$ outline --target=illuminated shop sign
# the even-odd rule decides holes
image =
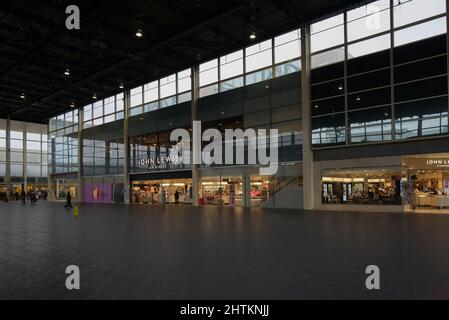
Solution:
[[[180,157],[176,155],[169,155],[171,156],[166,156],[154,158],[148,158],[139,160],[139,165],[142,167],[148,167],[149,170],[162,169],[167,169],[170,164],[178,164],[180,161]]]
[[[429,159],[427,160],[426,161],[426,165],[431,167],[442,168],[449,168],[449,159]]]

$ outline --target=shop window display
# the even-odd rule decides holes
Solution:
[[[151,204],[192,204],[192,183],[191,179],[180,179],[178,180],[166,180],[144,181],[137,181],[133,182],[132,197],[132,203]]]
[[[323,172],[322,181],[322,204],[347,205],[402,205],[402,176],[400,168],[376,168],[374,169],[358,169],[336,170],[328,170]]]
[[[406,207],[406,209],[411,209],[415,210],[424,209],[430,209],[439,210],[449,208],[449,164],[446,158],[439,157],[431,158],[418,158],[406,159],[405,161],[408,166],[407,185],[407,198],[406,204],[410,206],[410,208]]]
[[[239,177],[222,177],[221,179],[212,177],[203,179],[201,186],[201,190],[200,205],[216,205],[243,206],[243,180]]]
[[[250,189],[250,199],[251,207],[261,207],[264,203],[272,198],[272,193],[273,185],[271,180],[266,177],[258,177],[254,178],[251,178]]]

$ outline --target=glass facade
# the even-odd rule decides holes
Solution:
[[[59,174],[74,173],[78,172],[78,133],[79,129],[78,125],[79,119],[79,110],[74,110],[50,120],[49,125],[49,142],[48,144],[50,149],[48,163],[50,164],[49,169],[49,174]]]
[[[23,186],[29,191],[39,191],[46,192],[47,188],[48,166],[48,146],[47,125],[42,125],[26,123],[14,121],[10,121],[9,134],[6,120],[0,120],[0,188],[1,192],[7,192],[8,195],[21,191]],[[7,159],[8,156],[7,147],[9,143],[9,162]]]
[[[303,186],[302,169],[298,167],[303,159],[302,148],[305,136],[309,137],[314,150],[371,144],[385,144],[436,137],[448,136],[448,69],[447,9],[445,0],[422,1],[379,0],[310,24],[310,34],[300,34],[306,27],[249,46],[203,63],[199,64],[199,94],[197,119],[203,122],[203,131],[208,128],[223,130],[227,128],[256,129],[279,129],[279,163],[283,168],[278,176],[261,177],[253,173],[228,171],[225,166],[200,165],[200,170],[217,170],[207,173],[201,184],[204,202],[244,205],[239,197],[245,186],[254,206],[276,207],[273,202],[282,203],[281,196],[287,190],[301,190]],[[156,194],[160,195],[163,189],[170,194],[178,187],[184,197],[188,193],[189,177],[184,181],[160,177],[145,177],[145,174],[192,170],[189,165],[175,165],[167,160],[172,144],[169,135],[174,128],[190,129],[192,120],[192,68],[169,75],[112,97],[88,105],[81,109],[51,119],[49,125],[49,173],[54,176],[65,175],[69,182],[82,166],[83,183],[90,186],[86,196],[94,202],[115,201],[123,197],[125,164],[129,164],[129,173],[141,178],[135,186],[136,202],[153,202]],[[307,106],[302,106],[302,47],[310,36],[311,73],[310,100]],[[11,140],[18,148],[29,141],[31,149],[37,147],[35,138],[13,134]],[[310,132],[303,133],[303,108],[310,108]],[[18,152],[11,159],[11,164],[19,175],[24,161]],[[334,176],[323,175],[329,186],[340,179],[361,179],[361,177],[340,177],[336,171]],[[30,172],[36,172],[35,154],[30,150]],[[370,181],[366,180],[362,192],[370,194]],[[93,194],[99,190],[108,195],[106,200]],[[129,110],[125,110],[125,97],[129,92]],[[0,163],[2,163],[2,134],[0,130]],[[391,190],[392,186],[385,184],[378,188]],[[82,151],[82,164],[78,163],[79,151]],[[124,131],[126,114],[128,123],[126,135]],[[129,160],[124,154],[129,146]],[[80,127],[83,140],[78,141]],[[372,176],[371,181],[385,178]]]
[[[212,95],[265,81],[274,78],[301,71],[300,57],[301,55],[301,41],[300,30],[298,29],[270,40],[255,44],[242,50],[229,54],[217,59],[204,63],[200,65],[200,97],[204,97]]]
[[[91,177],[98,176],[111,176],[123,174],[125,159],[125,147],[123,133],[123,121],[125,114],[124,108],[125,108],[124,94],[122,93],[94,103],[83,108],[83,138],[82,142],[83,154],[82,160],[83,176]],[[131,96],[131,105],[136,98],[132,91]]]
[[[0,119],[0,183],[4,183],[6,172],[6,136],[7,138],[6,131],[6,120]]]
[[[447,32],[446,1],[398,1],[380,0],[363,7],[352,10],[340,15],[312,25],[312,59],[313,63],[311,97],[312,131],[312,143],[315,148],[343,145],[384,142],[448,134]],[[334,39],[330,43],[324,39]]]

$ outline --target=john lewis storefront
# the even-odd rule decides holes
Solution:
[[[302,182],[300,161],[286,161],[279,164],[279,169],[277,174],[273,176],[260,176],[260,167],[252,165],[210,166],[203,165],[199,167],[198,194],[198,201],[200,205],[211,205],[228,206],[301,208]],[[135,203],[160,204],[177,202],[175,194],[179,196],[179,204],[191,204],[193,200],[193,182],[191,165],[177,164],[170,151],[175,143],[170,140],[170,131],[162,131],[155,133],[138,135],[130,138],[131,162],[131,184],[132,190],[131,201]],[[228,119],[222,119],[219,124],[212,122],[204,124],[203,131],[216,125],[222,131],[229,129],[238,129],[242,123],[242,118],[235,118]],[[292,147],[290,143],[282,143],[284,138],[280,138],[281,148],[281,158],[287,159],[296,153],[289,151]],[[294,141],[291,136],[289,141]]]
[[[389,157],[316,162],[315,167],[317,174],[315,179],[316,185],[315,192],[319,192],[320,196],[315,198],[315,204],[318,208],[326,210],[350,211],[370,211],[449,213],[449,153],[436,154],[411,155],[396,157]]]
[[[383,0],[373,2],[382,14],[378,16],[366,7],[355,8],[270,40],[250,45],[246,48],[154,81],[80,109],[80,119],[73,117],[57,118],[55,158],[56,170],[52,175],[77,175],[81,196],[84,184],[114,183],[114,190],[124,190],[124,201],[129,200],[132,176],[144,173],[182,171],[192,171],[192,188],[197,190],[192,197],[207,203],[229,204],[249,206],[251,194],[260,202],[287,203],[275,200],[291,187],[303,190],[288,198],[304,198],[304,208],[313,209],[344,205],[366,210],[380,207],[397,211],[404,209],[411,180],[418,181],[418,190],[425,192],[425,186],[437,189],[429,174],[435,174],[426,168],[419,168],[412,174],[404,159],[418,153],[425,155],[447,152],[448,123],[447,46],[448,48],[446,0],[433,0],[431,7],[428,1],[418,0],[404,2]],[[244,128],[280,129],[280,177],[260,177],[254,171],[254,166],[224,168],[160,168],[138,168],[140,159],[161,158],[169,146],[167,136],[174,128],[190,128],[194,119],[217,129],[229,125]],[[154,187],[170,187],[165,176],[143,178]],[[381,18],[380,29],[365,28],[372,18]],[[445,183],[444,173],[435,172],[440,182]],[[181,189],[181,183],[189,186],[189,181],[174,181]]]

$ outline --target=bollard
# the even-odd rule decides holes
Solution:
[[[76,219],[79,215],[78,207],[76,205],[73,209],[73,215]]]

